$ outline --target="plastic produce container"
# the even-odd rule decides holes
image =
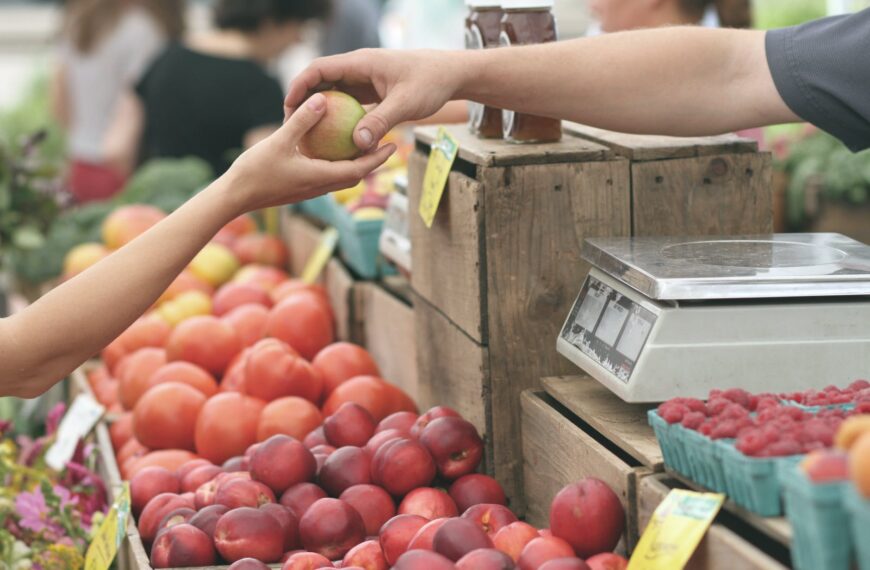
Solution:
[[[859,494],[853,484],[847,484],[844,490],[844,501],[850,520],[851,537],[855,547],[854,551],[859,570],[870,570],[870,533],[870,501]]]

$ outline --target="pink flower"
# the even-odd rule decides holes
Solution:
[[[46,420],[46,432],[49,437],[56,433],[67,408],[64,402],[60,402],[48,412]]]
[[[49,515],[45,499],[40,489],[36,489],[33,493],[23,492],[18,495],[15,502],[16,507],[16,511],[19,516],[19,523],[20,527],[33,531],[35,533],[40,533],[47,529],[49,523],[48,519]]]

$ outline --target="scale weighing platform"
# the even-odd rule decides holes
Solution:
[[[870,377],[870,247],[840,234],[784,234],[728,238],[607,238],[586,240],[582,256],[593,266],[559,335],[556,349],[627,402],[660,402],[676,396],[706,398],[710,389],[742,388],[752,392],[781,392],[846,385],[856,379]]]

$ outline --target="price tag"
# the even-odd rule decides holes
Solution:
[[[685,567],[724,502],[725,496],[721,494],[701,493],[684,490],[672,490],[661,504],[657,507],[632,556],[627,570],[668,570]]]
[[[336,247],[339,235],[337,229],[329,227],[322,232],[319,244],[308,260],[302,274],[301,278],[305,283],[312,284],[316,282],[332,255]]]
[[[424,178],[421,199],[419,207],[419,213],[428,229],[431,228],[436,214],[453,164],[457,155],[459,148],[457,141],[442,127],[439,131],[436,139],[432,146]]]
[[[86,553],[85,570],[108,570],[112,563],[126,535],[127,520],[130,510],[130,500],[129,483],[124,483],[120,494],[103,520],[93,539]]]
[[[46,462],[48,466],[57,471],[62,470],[71,459],[80,440],[89,433],[99,419],[105,412],[105,408],[98,403],[89,394],[81,394],[75,400],[60,423],[55,441],[49,449],[46,455]]]

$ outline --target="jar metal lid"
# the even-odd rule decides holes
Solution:
[[[472,8],[497,8],[502,6],[502,0],[465,0],[467,7]]]
[[[509,10],[536,9],[545,9],[554,7],[554,0],[501,0],[502,9]]]

